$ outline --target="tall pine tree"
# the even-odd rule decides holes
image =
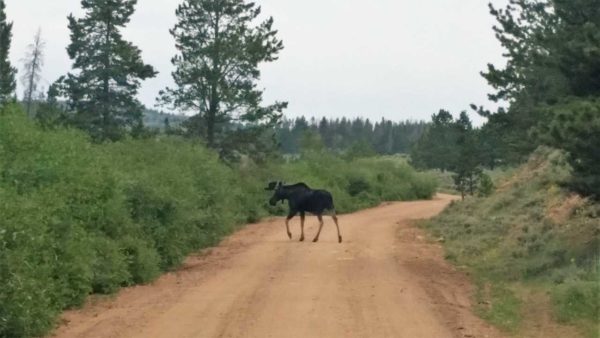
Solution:
[[[13,23],[8,23],[5,11],[5,4],[4,0],[0,0],[0,105],[3,105],[13,99],[16,88],[16,76],[17,70],[11,64],[9,58],[12,39],[12,31]]]
[[[503,151],[504,160],[518,159],[525,156],[538,145],[545,143],[567,151],[573,171],[572,185],[578,192],[600,198],[600,159],[596,135],[600,132],[600,60],[600,0],[511,0],[509,5],[502,10],[490,5],[491,12],[499,23],[495,28],[496,34],[505,49],[507,63],[502,69],[491,64],[483,75],[496,90],[490,97],[495,100],[506,100],[511,104],[508,109],[493,114],[480,109],[489,120],[486,138],[494,141]],[[532,140],[529,136],[542,136]]]
[[[418,167],[431,169],[435,168],[444,171],[449,170],[453,170],[456,156],[457,128],[456,130],[452,115],[449,111],[441,110],[432,116],[432,123],[425,131],[411,149],[411,159],[413,164]]]
[[[463,111],[453,125],[456,133],[456,141],[455,145],[456,149],[452,166],[455,173],[453,177],[456,189],[461,192],[463,200],[466,194],[474,195],[475,194],[480,175],[482,172],[479,167],[479,150],[475,132],[473,128],[472,123],[467,113]]]
[[[68,19],[71,32],[71,43],[68,47],[68,53],[73,62],[73,71],[59,80],[62,95],[68,98],[69,106],[72,113],[71,122],[78,127],[87,131],[97,140],[117,140],[128,131],[142,125],[143,106],[136,98],[142,80],[154,77],[157,74],[153,67],[144,63],[141,57],[141,51],[131,43],[124,40],[121,31],[129,21],[138,0],[82,0],[81,4],[85,12],[84,17],[77,19],[71,14]]]
[[[278,102],[270,106],[262,106],[262,91],[257,88],[257,82],[260,78],[259,63],[276,61],[279,52],[284,48],[282,42],[276,37],[277,31],[273,29],[273,18],[260,22],[256,22],[262,10],[253,3],[242,0],[186,0],[176,9],[177,23],[170,33],[175,37],[178,54],[171,60],[176,69],[172,74],[176,85],[161,92],[159,101],[175,109],[195,113],[187,125],[189,135],[205,138],[209,146],[222,152],[243,151],[256,152],[254,145],[256,140],[251,137],[238,138],[240,133],[250,136],[255,135],[252,130],[275,126],[281,118],[281,112],[288,104]],[[231,142],[232,139],[244,142]]]

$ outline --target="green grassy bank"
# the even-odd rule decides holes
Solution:
[[[570,171],[563,153],[542,147],[533,155],[528,163],[508,177],[498,180],[496,193],[487,198],[473,198],[461,203],[455,203],[438,218],[424,224],[434,238],[445,244],[448,259],[467,269],[473,276],[478,286],[477,299],[478,311],[482,317],[502,328],[517,335],[528,327],[543,307],[551,308],[550,316],[553,321],[573,326],[584,335],[597,337],[598,332],[600,301],[600,205],[568,193],[560,186],[569,179]]]

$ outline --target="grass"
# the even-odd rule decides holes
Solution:
[[[596,203],[580,198],[565,191],[561,186],[570,178],[570,170],[562,153],[551,149],[542,148],[535,153],[527,164],[515,171],[513,175],[496,175],[497,192],[486,198],[472,198],[455,203],[436,219],[423,224],[435,238],[443,238],[447,257],[458,265],[466,266],[479,283],[478,303],[492,305],[479,307],[480,316],[508,332],[518,333],[530,320],[516,289],[523,287],[542,291],[553,308],[549,310],[554,321],[575,326],[582,332],[593,337],[598,337],[597,325],[600,319],[599,297],[600,213],[600,206]]]
[[[522,302],[508,286],[499,283],[495,284],[480,282],[477,285],[476,300],[477,301],[476,312],[484,319],[507,332],[515,333],[517,329],[521,324],[522,318]]]

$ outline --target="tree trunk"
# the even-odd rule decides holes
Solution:
[[[220,101],[219,97],[218,88],[220,77],[220,57],[219,53],[220,33],[219,27],[221,14],[218,10],[217,12],[213,27],[215,35],[215,47],[213,57],[213,68],[211,76],[211,95],[208,113],[206,120],[207,126],[207,142],[209,148],[216,148],[215,139],[215,131],[216,117],[218,113]]]
[[[106,26],[105,41],[105,59],[104,63],[103,86],[103,92],[104,96],[102,104],[102,130],[105,138],[108,134],[110,113],[110,79],[109,75],[110,63],[111,45],[110,47],[111,39],[110,41],[111,27],[110,14],[107,18]]]
[[[38,64],[38,44],[36,41],[36,44],[34,52],[34,57],[30,71],[29,81],[28,85],[26,103],[26,110],[27,114],[30,118],[34,117],[31,114],[31,108],[33,97],[33,91],[35,79],[35,75],[38,67],[37,62]]]
[[[217,107],[216,100],[211,100],[209,109],[208,114],[206,119],[207,129],[207,139],[208,147],[211,148],[215,148],[215,127]],[[212,91],[215,92],[215,90]]]

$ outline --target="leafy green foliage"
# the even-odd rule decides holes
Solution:
[[[141,104],[135,97],[141,85],[141,81],[156,76],[156,71],[150,66],[142,62],[140,50],[132,44],[124,40],[121,31],[130,20],[137,0],[83,1],[81,3],[85,15],[77,20],[73,15],[69,15],[69,28],[71,32],[71,42],[67,49],[69,56],[73,61],[73,72],[58,80],[56,85],[60,90],[60,95],[67,98],[69,107],[72,112],[70,123],[86,131],[96,140],[118,140],[128,131],[141,125],[143,108]]]
[[[12,33],[13,23],[7,22],[5,2],[4,0],[0,0],[0,105],[3,105],[12,100],[15,94],[16,84],[16,77],[17,69],[12,66],[9,58],[12,39]]]
[[[481,197],[487,197],[493,194],[495,187],[494,183],[492,179],[489,175],[484,172],[480,173],[479,181],[478,196]]]
[[[600,316],[600,285],[591,281],[575,282],[557,287],[553,292],[552,296],[556,309],[556,314],[559,320],[565,322],[572,322],[581,319],[586,319],[597,323]]]
[[[215,156],[198,146],[174,139],[146,141],[131,141],[99,146],[90,144],[87,138],[77,132],[60,130],[45,132],[37,128],[20,112],[4,111],[0,120],[0,207],[3,217],[0,221],[0,283],[4,286],[0,292],[0,336],[34,336],[42,334],[52,327],[56,315],[64,308],[80,305],[91,292],[111,293],[124,285],[151,281],[163,270],[175,267],[192,251],[215,243],[245,219],[245,205],[256,202],[243,198],[242,190],[236,186],[237,177],[233,171],[220,164]],[[158,155],[165,161],[155,161]],[[198,176],[197,169],[206,174]]]
[[[260,77],[259,63],[276,61],[279,52],[283,49],[283,44],[276,36],[277,32],[273,28],[273,18],[269,18],[262,22],[256,22],[262,10],[253,3],[242,0],[201,0],[189,1],[185,0],[176,10],[177,23],[170,33],[175,37],[178,54],[171,60],[175,68],[173,75],[176,87],[162,90],[159,100],[175,109],[197,113],[185,125],[188,135],[204,138],[209,147],[219,150],[224,156],[229,157],[236,151],[249,155],[260,150],[260,135],[277,124],[287,104],[278,102],[269,106],[262,106],[262,91],[257,88],[257,82]],[[248,142],[259,144],[247,149]]]
[[[306,151],[298,158],[290,161],[272,169],[272,174],[290,183],[301,181],[314,188],[325,188],[331,191],[335,200],[336,209],[343,213],[350,212],[377,205],[384,201],[427,199],[431,198],[435,193],[437,188],[437,181],[431,175],[418,173],[407,164],[405,160],[397,158],[360,158],[349,160],[345,160],[326,150],[319,151]]]

